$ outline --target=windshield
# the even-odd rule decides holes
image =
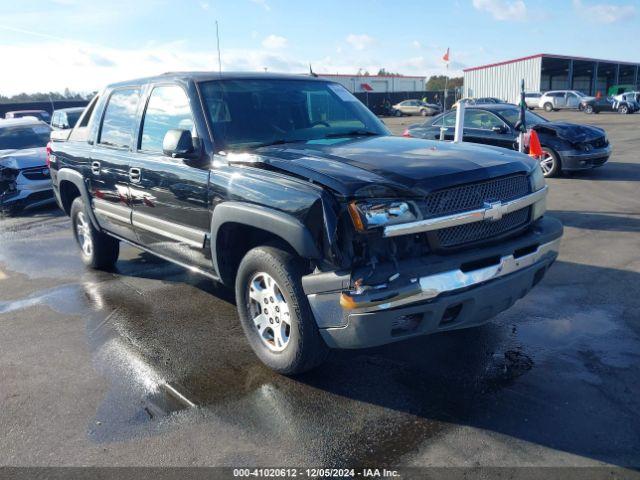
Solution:
[[[497,111],[512,127],[518,122],[519,118],[520,111],[515,108],[510,108],[506,109]],[[525,109],[525,122],[527,127],[528,127],[548,122],[549,121],[540,116]]]
[[[44,124],[39,125],[18,126],[4,127],[0,127],[0,150],[5,150],[22,149],[38,147],[45,147],[50,138],[50,128]]]
[[[342,86],[338,84],[311,80],[267,79],[205,81],[201,86],[203,99],[212,128],[217,150],[236,150],[253,148],[273,144],[365,135],[388,135],[389,131],[375,115]]]

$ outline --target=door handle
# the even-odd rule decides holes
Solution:
[[[134,167],[129,169],[129,178],[132,183],[139,183],[141,179],[141,172],[140,168],[139,168]]]
[[[100,162],[96,161],[93,161],[91,164],[91,170],[92,174],[96,175],[100,175],[101,169],[101,167]]]

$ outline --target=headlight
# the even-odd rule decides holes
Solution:
[[[537,191],[543,188],[546,184],[545,180],[540,164],[538,163],[531,174],[530,179],[533,192]]]
[[[349,203],[348,208],[350,215],[356,230],[363,231],[385,226],[410,222],[416,220],[416,206],[409,202],[402,201],[382,200],[369,200],[365,201],[353,201]]]
[[[538,164],[530,175],[530,179],[533,193],[543,188],[546,184],[544,176],[541,169],[540,165]],[[546,196],[532,205],[532,220],[534,221],[543,216],[546,210]]]

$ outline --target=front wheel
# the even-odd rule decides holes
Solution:
[[[328,348],[321,337],[306,297],[302,289],[301,278],[304,273],[304,267],[300,259],[294,255],[274,247],[261,246],[250,250],[241,261],[236,278],[236,302],[241,323],[246,336],[254,352],[265,365],[282,374],[291,375],[307,371],[321,364],[327,358]]]
[[[560,170],[560,161],[558,155],[554,151],[547,147],[542,147],[543,154],[540,160],[540,164],[544,177],[552,177],[558,174]]]
[[[594,110],[592,105],[586,105],[584,108],[584,112],[588,114],[590,114],[594,113]]]
[[[82,261],[88,266],[95,269],[110,269],[116,262],[119,255],[119,241],[97,230],[92,224],[83,201],[81,197],[77,197],[72,203],[70,212],[75,240],[80,248]]]
[[[400,110],[396,110],[395,112],[395,116],[397,117],[401,117],[402,116],[402,112]]]
[[[424,109],[420,111],[421,116],[426,117],[428,114],[427,110],[425,109]]]
[[[543,108],[546,112],[550,112],[553,111],[553,105],[550,103],[545,103]]]
[[[621,114],[625,114],[625,115],[629,113],[629,109],[627,105],[620,105],[618,108],[618,112]]]

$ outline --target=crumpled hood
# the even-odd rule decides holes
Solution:
[[[546,122],[533,127],[533,129],[540,133],[554,134],[559,137],[571,143],[579,143],[594,140],[605,135],[605,131],[603,129],[593,126],[576,124],[565,122]]]
[[[46,147],[37,147],[39,148],[34,148],[15,150],[0,150],[0,166],[2,167],[20,170],[26,168],[41,166],[46,166]]]
[[[528,173],[535,167],[535,162],[525,155],[506,149],[469,143],[459,144],[411,138],[387,136],[365,138],[320,140],[256,149],[260,162],[278,170],[283,170],[323,185],[345,196],[362,196],[383,195],[386,190],[389,195],[422,196],[433,190],[515,173]]]

